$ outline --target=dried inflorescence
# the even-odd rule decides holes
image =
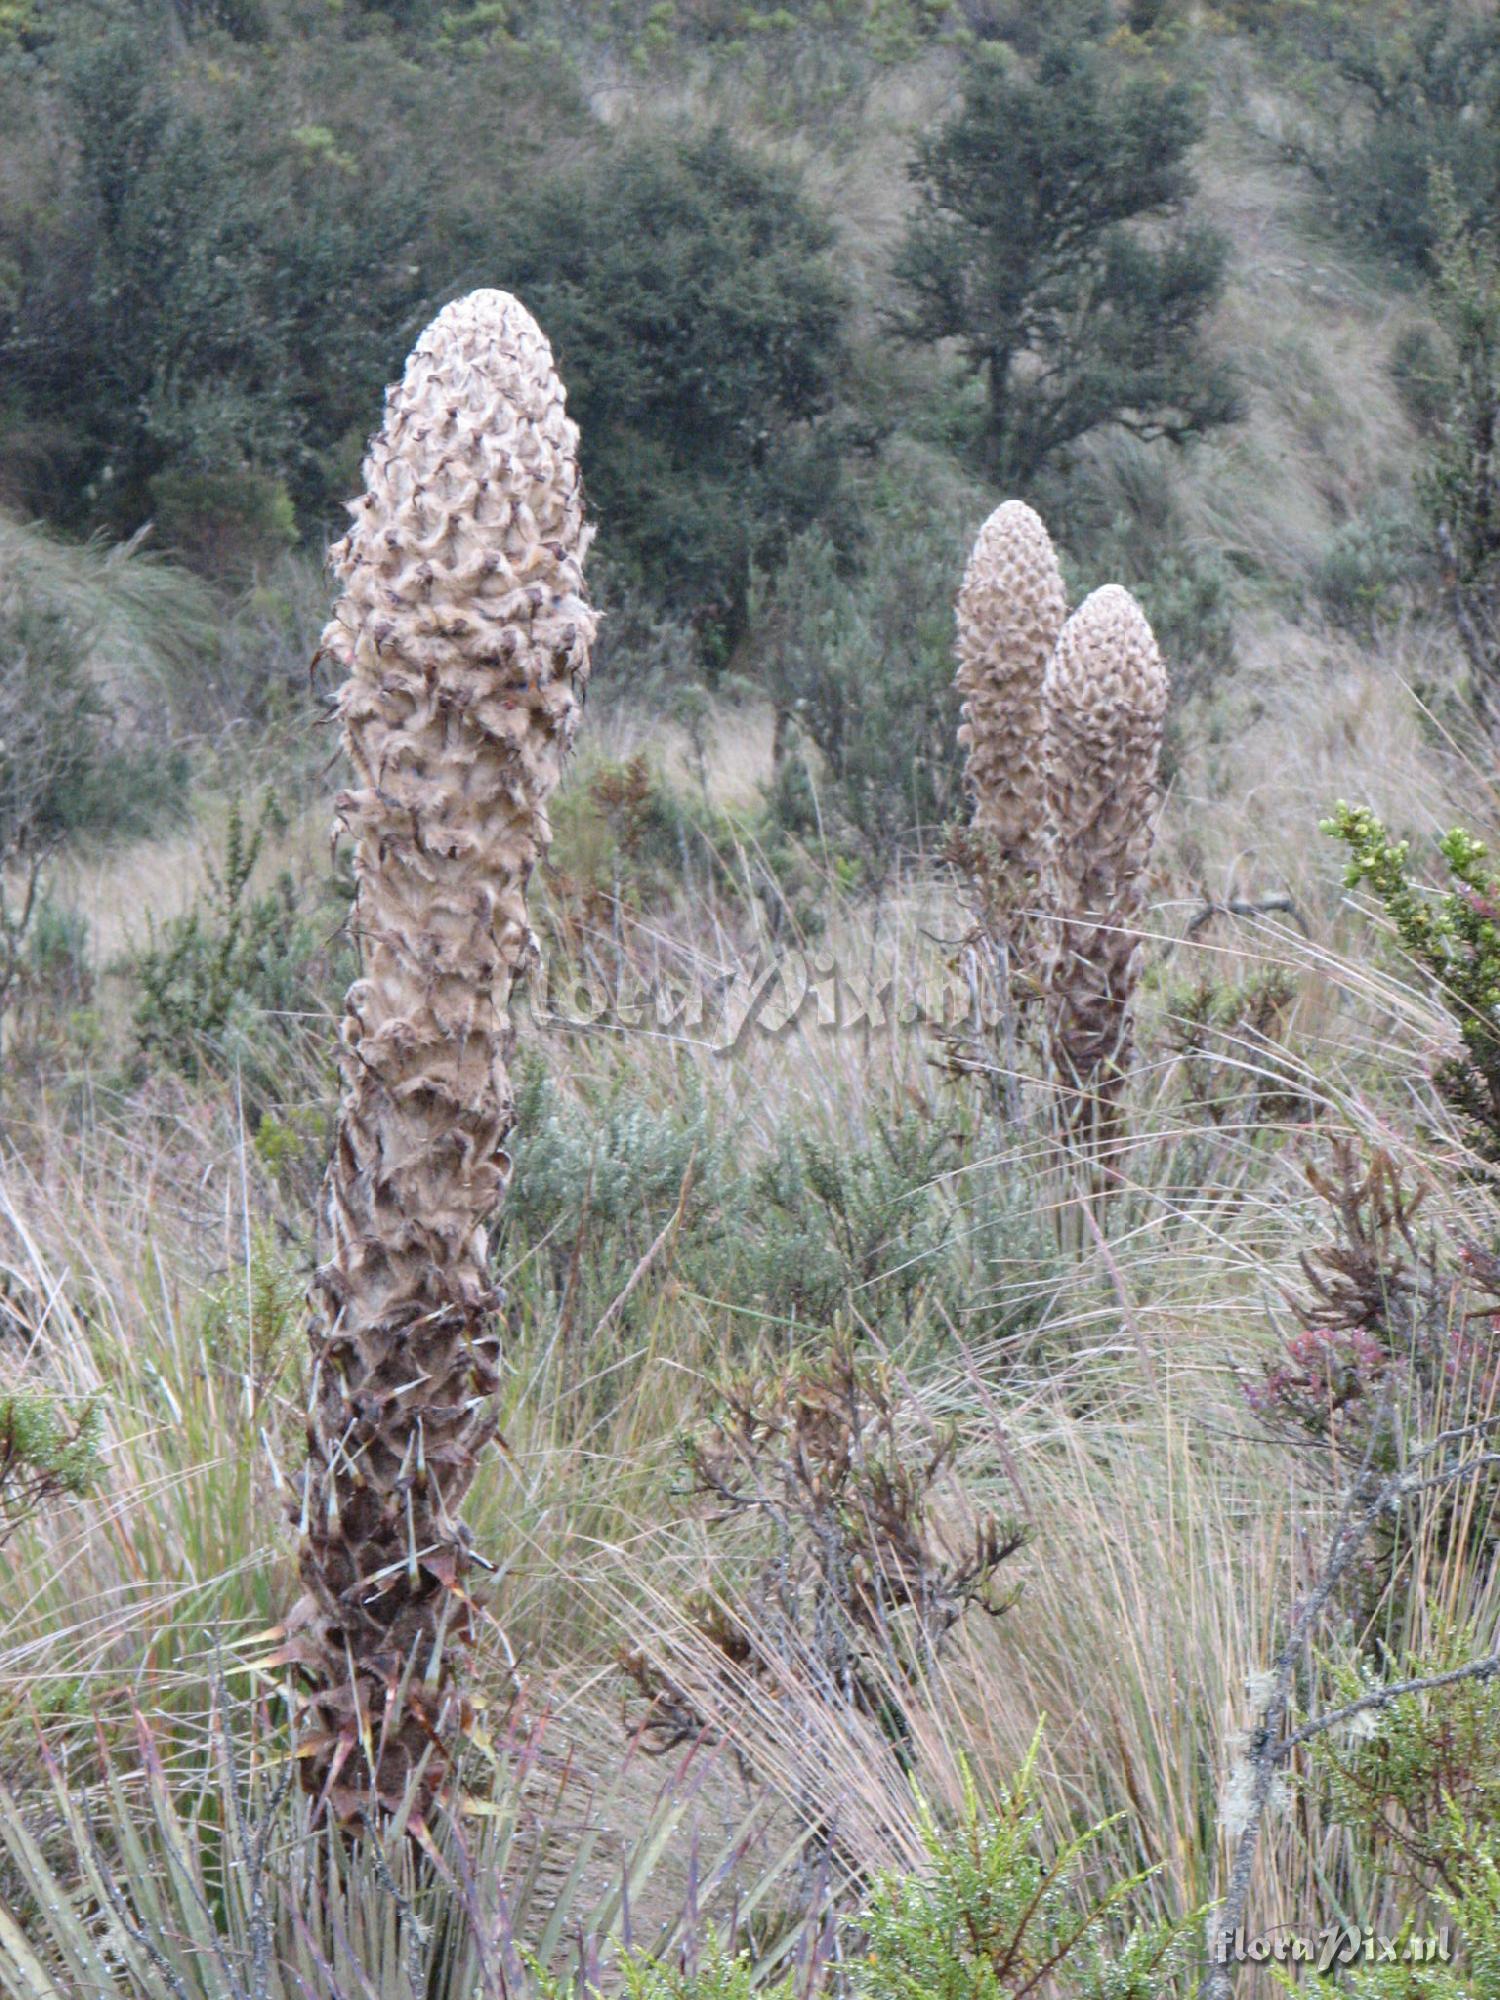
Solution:
[[[510,986],[536,953],[525,902],[528,879],[549,838],[546,809],[579,715],[595,624],[580,574],[587,540],[574,427],[544,334],[514,297],[485,290],[451,303],[419,338],[369,451],[352,528],[330,555],[343,589],[322,647],[348,673],[338,703],[355,782],[337,804],[353,843],[361,975],[348,992],[341,1042],[342,1102],[327,1186],[325,1258],[316,1282],[308,1462],[300,1508],[303,1597],[290,1620],[287,1655],[309,1674],[303,1768],[343,1818],[399,1801],[425,1757],[417,1801],[430,1797],[464,1713],[454,1669],[470,1633],[468,1537],[457,1514],[481,1448],[493,1438],[500,1355],[485,1228],[505,1189],[513,1111],[507,1068]]]
[[[1048,921],[1044,969],[1049,1050],[1073,1136],[1094,1144],[1108,1126],[1131,1055],[1133,1001],[1142,952],[1138,930],[1158,798],[1158,765],[1168,688],[1167,676],[1149,625],[1137,602],[1122,587],[1110,585],[1093,593],[1066,622],[1049,664],[1044,690],[1046,849],[1043,895]]]
[[[964,848],[978,888],[984,925],[991,938],[1023,956],[1026,925],[1018,915],[1034,905],[1043,855],[1043,684],[1047,663],[1067,615],[1066,594],[1055,550],[1042,519],[1026,504],[1011,499],[992,512],[976,537],[957,601],[957,688],[964,701],[959,741],[965,752],[965,777],[974,812]]]

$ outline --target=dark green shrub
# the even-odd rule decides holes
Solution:
[[[741,1226],[721,1274],[705,1271],[704,1282],[717,1281],[726,1299],[744,1298],[790,1329],[826,1328],[849,1311],[894,1333],[909,1327],[921,1298],[944,1276],[941,1260],[960,1226],[952,1203],[937,1182],[957,1158],[954,1134],[915,1117],[892,1120],[869,1145],[827,1144],[804,1132],[786,1131],[751,1176]]]
[[[1449,603],[1471,670],[1471,699],[1482,723],[1493,730],[1500,719],[1500,456],[1495,445],[1500,429],[1500,258],[1488,228],[1470,228],[1465,221],[1456,184],[1450,174],[1437,172],[1430,182],[1436,240],[1432,299],[1440,335],[1436,391],[1444,404],[1430,453],[1418,483],[1448,586]]]
[[[56,203],[35,221],[0,204],[0,255],[15,254],[15,308],[0,324],[0,366],[31,424],[48,428],[61,481],[51,497],[58,513],[135,528],[158,510],[176,545],[207,566],[246,567],[289,539],[289,509],[315,515],[332,501],[325,453],[352,428],[362,431],[427,304],[412,243],[420,215],[391,172],[369,163],[363,171],[315,126],[289,132],[265,115],[266,81],[260,56],[175,68],[169,42],[121,20],[87,34],[67,19],[34,76],[55,130],[63,180]]]
[[[1226,251],[1223,240],[1198,227],[1148,239],[1136,225],[1175,214],[1192,188],[1188,156],[1200,128],[1186,88],[1126,69],[1088,41],[1064,35],[1046,45],[1029,71],[1004,52],[981,48],[964,69],[962,108],[922,145],[911,167],[919,204],[894,268],[908,302],[895,321],[906,338],[925,343],[956,343],[987,397],[978,448],[991,478],[1008,486],[1023,485],[1074,442],[1104,426],[1122,427],[1140,437],[1184,440],[1236,416],[1239,404],[1228,376],[1203,345],[1203,323],[1222,288]]]
[[[1311,1740],[1309,1781],[1327,1801],[1328,1817],[1350,1829],[1387,1869],[1410,1878],[1421,1888],[1459,1889],[1466,1861],[1464,1830],[1500,1826],[1500,1677],[1479,1677],[1423,1693],[1411,1693],[1364,1713],[1347,1732],[1330,1731]],[[1445,1632],[1437,1644],[1392,1661],[1388,1675],[1380,1677],[1368,1661],[1333,1668],[1328,1706],[1337,1709],[1379,1691],[1384,1681],[1424,1680],[1459,1670],[1485,1653],[1472,1632]]]
[[[149,488],[161,540],[195,566],[226,581],[268,562],[297,539],[295,511],[284,481],[273,474],[231,465],[211,468],[175,466],[152,476]]]
[[[1429,195],[1434,168],[1448,176],[1457,191],[1464,230],[1486,227],[1500,197],[1500,23],[1491,9],[1468,6],[1464,0],[1433,0],[1419,7],[1381,0],[1376,4],[1283,9],[1283,38],[1300,56],[1309,112],[1307,133],[1290,148],[1326,191],[1337,213],[1354,229],[1413,269],[1422,270],[1438,243],[1441,225]],[[1352,115],[1340,118],[1339,93]]]
[[[0,1548],[29,1519],[60,1498],[86,1494],[101,1477],[102,1408],[94,1401],[71,1406],[56,1396],[36,1388],[0,1392]]]
[[[1391,375],[1403,408],[1414,427],[1426,440],[1436,436],[1449,413],[1451,400],[1450,370],[1437,327],[1421,323],[1404,329],[1393,344],[1390,363]]]
[[[583,166],[521,193],[509,222],[503,274],[548,330],[582,434],[585,472],[605,530],[657,596],[728,645],[742,631],[752,565],[774,559],[789,534],[835,506],[842,453],[821,434],[835,402],[848,300],[830,255],[832,233],[789,175],[721,136],[672,142],[656,138],[622,140]]]

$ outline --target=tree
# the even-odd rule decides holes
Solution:
[[[1227,248],[1212,231],[1191,227],[1164,238],[1129,226],[1174,215],[1191,189],[1187,155],[1199,129],[1185,88],[1108,69],[1109,57],[1083,40],[1046,46],[1031,74],[996,49],[984,49],[971,61],[955,118],[920,146],[911,168],[920,203],[897,258],[896,276],[910,303],[897,314],[898,330],[919,343],[955,342],[988,394],[980,444],[988,472],[1003,483],[1023,483],[1075,441],[1105,425],[1120,425],[1142,437],[1183,441],[1237,414],[1230,377],[1203,351],[1202,322],[1221,291]]]
[[[692,614],[727,646],[743,631],[752,568],[775,563],[791,535],[829,511],[839,490],[841,453],[823,434],[836,399],[848,298],[830,256],[832,232],[808,205],[792,176],[717,135],[683,142],[626,141],[522,199],[515,214],[504,275],[549,328],[584,440],[584,470],[604,534],[629,552],[642,580],[679,612]]]
[[[227,557],[266,555],[343,496],[346,473],[334,450],[349,431],[362,431],[370,397],[390,373],[424,307],[425,276],[413,250],[423,218],[414,193],[394,170],[358,169],[328,129],[266,120],[266,73],[251,55],[186,76],[132,24],[90,37],[70,32],[39,61],[37,90],[56,135],[60,198],[37,214],[0,189],[0,258],[14,268],[0,320],[0,365],[31,433],[47,439],[52,477],[26,482],[27,498],[72,525],[103,523],[129,532],[153,518],[160,538],[218,572]]]

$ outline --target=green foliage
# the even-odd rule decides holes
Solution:
[[[981,1285],[987,1262],[1024,1261],[1045,1268],[1048,1240],[1021,1187],[976,1171],[963,1180],[973,1212],[956,1196],[949,1175],[961,1157],[957,1133],[941,1123],[895,1108],[875,1119],[868,1139],[844,1133],[835,1144],[795,1122],[781,1128],[749,1171],[737,1170],[735,1148],[690,1084],[677,1107],[663,1112],[641,1103],[623,1077],[580,1100],[562,1092],[538,1063],[526,1061],[518,1071],[516,1168],[501,1221],[507,1241],[540,1246],[559,1303],[569,1318],[599,1315],[674,1215],[673,1268],[692,1291],[748,1309],[756,1329],[779,1327],[783,1338],[810,1335],[847,1318],[892,1338],[913,1331],[933,1309],[940,1324],[994,1319],[1010,1332],[1028,1323],[1026,1307],[997,1312],[985,1303]]]
[[[1463,1053],[1441,1061],[1433,1076],[1441,1096],[1463,1122],[1478,1151],[1489,1161],[1500,1160],[1500,878],[1490,869],[1485,845],[1461,829],[1451,831],[1438,843],[1450,886],[1434,895],[1423,892],[1408,869],[1410,842],[1392,840],[1373,811],[1341,803],[1323,828],[1348,848],[1347,885],[1368,888],[1391,920],[1399,946],[1433,978],[1462,1040]]]
[[[755,1965],[747,1954],[731,1956],[720,1940],[714,1939],[691,1969],[647,1957],[630,1955],[622,1966],[624,2000],[794,2000],[795,1988],[790,1978],[769,1987],[757,1979]],[[562,1989],[558,1989],[558,2000],[562,2000]]]
[[[283,479],[249,467],[207,468],[177,465],[153,475],[148,484],[156,520],[164,542],[203,571],[226,580],[269,561],[297,539],[295,510]]]
[[[65,197],[38,228],[12,234],[0,209],[0,250],[13,253],[18,269],[15,310],[0,325],[0,363],[32,422],[50,428],[56,489],[39,495],[57,512],[135,525],[157,512],[175,544],[207,567],[250,565],[290,539],[292,508],[319,509],[330,500],[321,453],[351,426],[367,427],[373,398],[396,364],[426,304],[410,247],[418,215],[391,175],[365,169],[353,199],[347,161],[268,120],[253,62],[174,71],[166,40],[144,36],[133,23],[58,39],[37,80],[64,141]]]
[[[522,192],[508,223],[505,277],[547,328],[582,432],[584,469],[603,521],[671,609],[694,615],[728,644],[742,630],[751,566],[776,559],[788,534],[833,508],[839,484],[840,447],[827,431],[841,364],[846,295],[830,257],[831,233],[788,173],[716,134],[672,143],[653,138],[620,141],[579,168]]]
[[[89,1493],[101,1475],[102,1408],[94,1400],[72,1406],[51,1393],[36,1389],[0,1391],[0,1547],[28,1519],[59,1498]]]
[[[894,1332],[910,1326],[919,1301],[944,1275],[943,1254],[952,1245],[959,1221],[938,1182],[957,1154],[952,1133],[914,1116],[890,1120],[870,1144],[827,1143],[804,1131],[786,1131],[752,1174],[743,1229],[736,1231],[726,1272],[713,1274],[725,1297],[748,1299],[788,1327],[825,1328],[849,1308]]]
[[[857,839],[854,846],[866,885],[879,886],[905,846],[934,833],[959,808],[961,776],[956,744],[957,704],[952,685],[953,599],[973,525],[973,502],[967,490],[945,491],[914,454],[884,466],[863,506],[864,538],[856,556],[844,561],[828,535],[817,528],[798,538],[757,597],[757,674],[781,717],[796,723],[820,753],[828,775],[819,795]]]
[[[516,1168],[500,1223],[504,1242],[539,1246],[564,1325],[592,1324],[616,1295],[667,1222],[680,1211],[680,1228],[690,1244],[701,1229],[712,1235],[726,1164],[706,1109],[690,1088],[681,1105],[655,1111],[630,1093],[623,1079],[585,1103],[560,1092],[541,1063],[522,1061],[517,1086],[517,1135],[512,1147]]]
[[[1103,426],[1122,426],[1139,437],[1186,440],[1238,413],[1227,373],[1204,351],[1202,324],[1222,288],[1226,246],[1199,227],[1151,241],[1134,225],[1173,214],[1191,190],[1187,157],[1199,128],[1186,87],[1128,70],[1076,36],[1047,44],[1030,74],[990,47],[976,53],[965,68],[961,109],[921,145],[911,169],[920,204],[897,260],[896,275],[910,302],[896,323],[908,338],[925,343],[954,341],[987,392],[981,454],[994,479],[1022,485],[1079,439]]]
[[[201,1074],[206,1058],[221,1062],[232,1054],[240,1063],[243,1079],[268,1084],[273,1080],[264,1067],[271,1054],[260,1046],[263,1015],[324,1013],[316,977],[321,937],[300,907],[291,874],[283,872],[272,890],[255,896],[249,888],[269,829],[283,824],[274,796],[268,791],[253,822],[247,823],[239,798],[231,798],[222,866],[209,868],[209,890],[185,915],[169,921],[132,966],[140,991],[133,1018],[140,1055],[191,1077]]]
[[[1309,134],[1289,149],[1313,174],[1349,225],[1414,269],[1422,269],[1440,241],[1443,224],[1430,199],[1430,179],[1435,168],[1460,192],[1458,210],[1464,230],[1486,226],[1500,198],[1500,22],[1491,10],[1449,0],[1411,7],[1400,0],[1364,0],[1360,3],[1283,7],[1274,28],[1300,61],[1300,79],[1309,105]],[[1342,93],[1350,114],[1341,120],[1329,84]]]
[[[1326,1800],[1329,1817],[1350,1829],[1385,1870],[1410,1878],[1423,1888],[1439,1885],[1460,1894],[1471,1855],[1469,1842],[1474,1830],[1500,1826],[1500,1678],[1477,1677],[1448,1686],[1404,1695],[1357,1715],[1344,1731],[1332,1730],[1311,1739],[1309,1780]],[[1483,1654],[1470,1631],[1445,1632],[1435,1645],[1392,1662],[1387,1678],[1391,1682],[1425,1679],[1459,1670]],[[1333,1668],[1328,1708],[1338,1708],[1379,1693],[1383,1683],[1370,1661]]]
[[[1411,593],[1417,567],[1414,558],[1420,538],[1415,524],[1399,510],[1388,507],[1353,517],[1335,532],[1318,566],[1314,587],[1328,616],[1336,624],[1367,640],[1398,620]]]
[[[1409,1921],[1395,1941],[1394,1962],[1357,1963],[1334,1978],[1319,1976],[1310,1985],[1276,1969],[1273,1974],[1291,1991],[1342,2000],[1478,2000],[1479,1995],[1500,1992],[1500,1852],[1492,1812],[1471,1815],[1454,1800],[1449,1800],[1444,1809],[1448,1863],[1429,1918]],[[1428,1956],[1433,1932],[1446,1932],[1446,1961]]]
[[[250,1236],[244,1268],[211,1290],[204,1302],[202,1321],[203,1347],[228,1375],[255,1385],[257,1399],[266,1385],[276,1380],[284,1365],[301,1350],[307,1273],[291,1264],[269,1228],[259,1228]]]
[[[858,1988],[863,2000],[1000,2000],[1035,1992],[1054,1972],[1063,1974],[1070,2000],[1155,2000],[1190,1991],[1191,1971],[1200,1943],[1198,1914],[1173,1922],[1141,1919],[1126,1930],[1123,1913],[1154,1870],[1119,1882],[1100,1895],[1087,1886],[1088,1866],[1111,1822],[1089,1828],[1057,1851],[1049,1851],[1037,1805],[1036,1743],[1010,1786],[993,1806],[984,1805],[967,1772],[963,1810],[955,1826],[941,1824],[927,1806],[920,1809],[927,1870],[917,1877],[888,1876],[879,1882],[860,1921],[869,1945]]]

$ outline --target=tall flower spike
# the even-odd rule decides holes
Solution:
[[[1067,614],[1065,590],[1055,551],[1040,515],[1022,502],[1010,500],[991,513],[975,540],[957,600],[957,688],[964,700],[958,739],[966,754],[965,777],[973,808],[970,849],[985,929],[1023,956],[1027,926],[1016,914],[1035,904],[1043,852],[1043,683],[1047,663]]]
[[[493,1439],[500,1355],[485,1233],[508,1177],[510,987],[536,953],[526,905],[527,880],[550,838],[546,810],[579,716],[595,626],[580,573],[588,541],[573,425],[545,336],[514,297],[486,289],[451,303],[419,338],[370,448],[351,529],[329,557],[343,590],[321,645],[347,672],[338,705],[355,784],[338,799],[338,819],[352,837],[361,974],[347,994],[341,1040],[342,1101],[326,1188],[324,1259],[314,1287],[313,1367],[299,1569],[305,1593],[289,1619],[286,1656],[307,1672],[303,1775],[344,1820],[398,1805],[416,1773],[417,1806],[430,1802],[468,1716],[461,1681],[470,1628],[468,1537],[458,1515],[481,1449]]]
[[[1121,1087],[1132,1057],[1132,1007],[1142,954],[1138,932],[1158,799],[1158,766],[1168,689],[1167,675],[1148,622],[1131,594],[1112,584],[1093,593],[1066,622],[1049,665],[1045,685],[1045,783],[1048,836],[1043,899],[1048,918],[1045,975],[1049,1049],[1072,1135],[1094,1151],[1114,1126]]]

